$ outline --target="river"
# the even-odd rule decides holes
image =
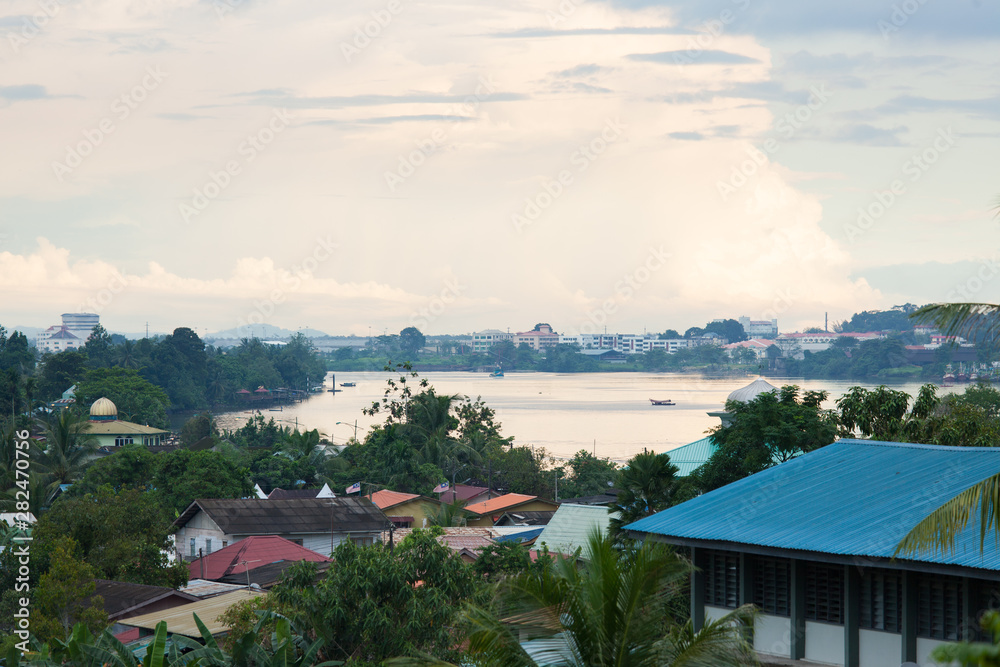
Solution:
[[[495,411],[505,436],[515,436],[515,444],[542,446],[554,457],[567,458],[582,449],[622,462],[645,448],[657,452],[666,451],[704,437],[707,431],[721,423],[706,413],[721,410],[729,393],[752,382],[753,377],[706,378],[697,375],[668,373],[508,373],[504,378],[493,378],[485,373],[453,372],[427,372],[422,374],[439,394],[459,394],[482,399]],[[285,426],[319,430],[339,444],[354,436],[356,419],[358,436],[363,439],[366,429],[383,420],[363,415],[361,411],[383,396],[387,378],[399,376],[382,372],[336,372],[337,393],[314,394],[307,401],[283,407],[282,411],[264,411],[265,417],[273,417]],[[877,383],[787,378],[767,378],[773,385],[795,384],[806,390],[824,390],[830,393],[826,408],[850,387],[857,385],[873,388]],[[221,414],[216,420],[221,429],[240,427],[252,413],[248,411]],[[921,383],[896,383],[892,387],[916,395]],[[652,406],[649,399],[671,399],[675,406]],[[332,374],[327,374],[326,387],[332,387]],[[340,387],[347,382],[357,383],[355,387]],[[944,387],[939,393],[954,391]]]

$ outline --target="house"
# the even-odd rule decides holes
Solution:
[[[274,488],[266,497],[273,500],[303,498],[331,498],[336,496],[327,484],[324,484],[322,488],[318,489],[313,488],[309,489],[293,489],[287,490],[279,488]]]
[[[957,535],[955,550],[893,558],[897,544],[917,523],[948,500],[1000,470],[1000,448],[951,447],[856,440],[842,440],[625,526],[639,540],[647,537],[688,549],[698,569],[693,573],[691,607],[695,629],[741,604],[753,603],[761,609],[752,638],[762,660],[804,660],[848,667],[897,667],[906,661],[928,666],[930,653],[938,644],[976,635],[978,612],[1000,600],[1000,549],[996,535],[989,535],[981,551],[978,518]]]
[[[501,495],[501,494],[486,487],[474,486],[462,484],[457,484],[440,494],[439,498],[442,503],[450,504],[457,501],[468,504],[473,504]]]
[[[166,430],[155,428],[118,419],[118,413],[117,408],[113,402],[103,397],[96,400],[90,407],[87,425],[83,431],[83,435],[96,441],[98,447],[106,448],[117,447],[134,443],[149,446],[158,446],[164,444],[171,433]]]
[[[766,358],[768,348],[774,344],[772,340],[752,338],[748,340],[727,344],[722,347],[732,359],[740,349],[748,349],[752,351],[758,361]]]
[[[536,545],[545,544],[551,552],[570,554],[585,546],[591,533],[596,530],[603,534],[607,533],[611,518],[619,515],[609,512],[607,507],[591,505],[577,505],[562,503],[536,540]]]
[[[440,501],[424,496],[387,490],[381,490],[367,496],[397,528],[426,528],[431,517],[435,515],[443,505]]]
[[[366,497],[324,498],[275,500],[267,499],[204,499],[194,501],[174,522],[179,557],[188,559],[207,554],[254,535],[277,535],[306,548],[322,554],[330,554],[337,544],[348,539],[360,545],[372,545],[388,524],[383,513]]]
[[[292,563],[302,561],[322,563],[330,562],[329,558],[281,537],[273,535],[247,537],[217,551],[191,561],[187,565],[190,577],[212,580],[221,580],[230,575],[239,575],[263,566],[279,562],[287,562]]]
[[[516,509],[520,511],[554,511],[559,507],[556,503],[541,499],[536,496],[510,493],[492,499],[469,505],[464,508],[470,515],[467,521],[469,526],[492,526],[499,520],[504,513]]]
[[[199,601],[198,597],[167,587],[154,586],[100,579],[95,579],[95,594],[103,599],[105,611],[111,623],[139,615],[160,612],[177,606]]]
[[[193,596],[199,599],[206,599],[230,593],[237,590],[247,588],[246,580],[244,575],[243,581],[239,583],[219,582],[202,579],[190,579],[186,585],[179,587],[179,591]]]
[[[177,634],[201,640],[201,633],[194,618],[196,614],[213,636],[228,632],[229,628],[218,619],[233,605],[262,595],[262,591],[248,590],[244,589],[172,608],[126,619],[123,624],[153,633],[160,621],[166,622],[168,634]]]
[[[441,529],[445,532],[436,538],[439,543],[448,547],[455,553],[463,557],[463,561],[470,562],[478,557],[478,551],[483,548],[495,543],[497,536],[496,532],[491,528],[479,528],[463,526],[461,527],[445,527]],[[394,531],[392,538],[394,544],[399,544],[415,529],[402,528]],[[382,540],[388,541],[389,537],[385,535]]]

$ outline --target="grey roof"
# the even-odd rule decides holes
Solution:
[[[578,548],[585,548],[590,534],[595,527],[604,533],[608,530],[611,517],[618,514],[609,512],[606,506],[577,505],[565,503],[560,505],[555,514],[536,540],[536,546],[545,543],[551,551],[561,553],[572,553]]]
[[[497,522],[497,525],[535,525],[539,526],[546,525],[551,519],[555,513],[554,511],[522,511],[515,510],[505,512]]]
[[[359,533],[378,532],[388,527],[389,523],[384,514],[368,498],[354,497],[293,499],[274,500],[268,499],[203,499],[194,501],[173,524],[181,528],[200,511],[204,511],[227,535],[276,535],[330,533]]]
[[[559,502],[562,504],[592,505],[600,505],[605,506],[616,503],[619,491],[616,489],[609,489],[608,493],[564,499]]]
[[[172,600],[175,606],[198,600],[195,596],[166,587],[154,586],[109,580],[95,579],[95,594],[102,597],[105,611],[111,620],[117,619],[130,614],[134,615],[145,606],[168,598]]]

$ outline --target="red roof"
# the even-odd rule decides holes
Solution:
[[[421,497],[420,495],[392,491],[390,490],[380,490],[368,496],[379,509],[383,510]]]
[[[133,627],[114,635],[115,638],[123,644],[127,644],[135,641],[139,639],[141,635],[141,629],[137,627]]]
[[[456,497],[460,501],[464,502],[486,493],[490,490],[486,487],[482,487],[460,484],[456,484],[453,490],[450,489],[439,495],[440,500],[445,503],[451,503],[455,501]]]
[[[191,578],[215,580],[231,574],[240,573],[280,561],[330,562],[330,559],[278,536],[251,536],[187,564]],[[202,575],[202,563],[204,563],[204,575]]]
[[[537,500],[537,496],[510,493],[488,500],[465,507],[466,510],[478,514],[484,514],[501,511],[506,509],[512,507],[532,501]]]

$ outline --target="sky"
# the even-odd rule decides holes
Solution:
[[[416,326],[426,334],[460,334],[490,328],[521,331],[546,321],[560,334],[681,330],[718,318],[777,319],[784,332],[846,319],[855,312],[911,302],[1000,301],[996,161],[1000,146],[1000,10],[996,3],[965,0],[848,0],[820,3],[791,0],[382,0],[339,2],[295,0],[4,0],[0,15],[0,321],[6,327],[56,325],[62,312],[96,312],[111,331],[223,330],[260,324],[361,335]]]

